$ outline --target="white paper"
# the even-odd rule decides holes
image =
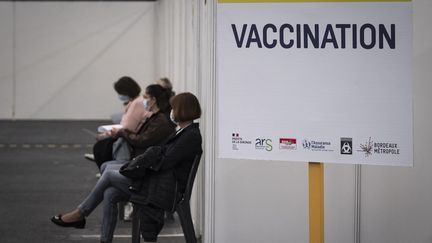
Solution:
[[[123,126],[119,124],[113,124],[111,125],[103,125],[98,127],[98,132],[101,133],[108,132],[112,130],[114,128],[121,129]]]

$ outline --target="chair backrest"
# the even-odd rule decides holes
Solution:
[[[188,178],[185,190],[185,192],[183,195],[183,199],[181,200],[188,201],[189,201],[191,197],[194,182],[199,165],[202,153],[200,153],[196,155],[191,168]]]

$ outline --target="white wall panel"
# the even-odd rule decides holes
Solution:
[[[264,242],[281,243],[286,242],[307,243],[309,238],[308,223],[308,165],[303,163],[294,163],[217,159],[216,163],[215,178],[216,183],[215,200],[215,242],[235,243],[240,242],[260,243]]]
[[[324,169],[324,204],[325,234],[324,232],[325,242],[338,243],[344,243],[353,242],[354,235],[355,189],[355,166],[351,165],[325,164]]]
[[[0,69],[0,119],[7,119],[12,117],[13,101],[13,2],[0,2]]]
[[[16,2],[16,83],[17,89],[16,118],[21,119],[100,119],[109,118],[110,114],[120,111],[122,107],[111,85],[120,77],[126,75],[133,77],[144,87],[154,81],[154,3],[131,2]]]

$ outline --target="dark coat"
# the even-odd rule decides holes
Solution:
[[[156,166],[158,170],[147,170],[145,175],[142,180],[142,186],[139,192],[132,193],[130,200],[135,203],[144,205],[148,205],[169,211],[172,210],[176,202],[176,192],[184,192],[191,167],[196,155],[202,152],[201,144],[202,140],[198,123],[193,123],[178,133],[173,134],[162,147],[161,152],[161,159],[158,166]]]
[[[144,122],[137,133],[132,132],[127,130],[120,130],[121,132],[117,135],[124,138],[132,148],[131,157],[144,153],[149,146],[160,145],[175,131],[175,127],[173,123],[167,118],[165,114],[159,111],[160,112],[155,113]]]
[[[122,166],[119,171],[121,174],[131,179],[132,183],[128,186],[130,191],[139,191],[141,188],[143,182],[142,178],[146,176],[148,170],[159,171],[161,163],[160,162],[162,155],[162,146],[152,146],[147,149],[144,153],[134,158]]]

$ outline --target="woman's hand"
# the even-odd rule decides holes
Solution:
[[[111,132],[110,130],[110,135],[113,137],[118,137],[118,136],[122,129],[114,128],[112,128]]]
[[[102,140],[112,135],[110,135],[110,132],[109,132],[103,132],[105,133],[101,133],[96,136],[96,139],[97,141]]]

